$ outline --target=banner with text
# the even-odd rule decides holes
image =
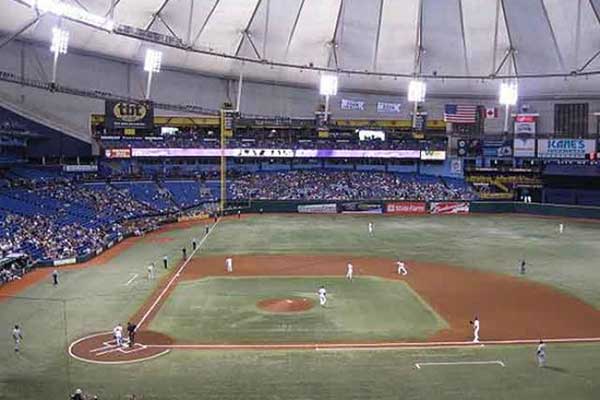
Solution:
[[[387,203],[385,212],[391,214],[426,214],[426,202],[394,202],[392,203]]]
[[[538,145],[538,157],[543,158],[565,158],[582,159],[586,158],[586,154],[591,154],[596,152],[596,141],[587,139],[538,139],[537,143]]]
[[[358,100],[342,99],[341,102],[340,108],[343,110],[353,110],[364,111],[365,107],[365,102],[363,101]]]
[[[401,111],[401,103],[377,102],[377,112],[380,113],[400,113]]]
[[[108,100],[105,103],[105,127],[110,130],[119,129],[131,129],[152,130],[154,127],[154,115],[152,103],[148,102],[117,101]]]
[[[464,214],[469,213],[469,202],[431,202],[430,205],[430,214]]]
[[[535,140],[532,136],[524,135],[515,136],[513,143],[513,153],[514,157],[535,157]]]
[[[318,204],[302,205],[298,205],[298,213],[305,213],[326,214],[333,214],[337,213],[337,206],[334,202],[329,204]]]

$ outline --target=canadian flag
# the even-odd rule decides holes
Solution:
[[[485,118],[488,119],[498,118],[498,110],[496,107],[492,107],[490,108],[486,108],[485,111]]]

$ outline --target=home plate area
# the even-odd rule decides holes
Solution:
[[[75,358],[79,360],[93,363],[106,364],[114,364],[127,363],[146,360],[168,353],[169,350],[161,347],[161,345],[170,345],[173,341],[167,336],[156,332],[148,331],[141,331],[136,336],[136,342],[130,347],[128,339],[124,338],[123,346],[118,346],[111,333],[99,333],[90,335],[79,339],[71,344],[69,348],[69,353]]]

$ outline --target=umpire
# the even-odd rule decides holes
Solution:
[[[130,322],[128,322],[127,325],[127,329],[129,341],[129,346],[132,347],[135,343],[135,336],[137,325]]]

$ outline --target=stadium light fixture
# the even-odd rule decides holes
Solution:
[[[90,13],[81,8],[81,7],[58,0],[24,0],[24,2],[41,13],[49,13],[60,17],[64,17],[71,20],[85,24],[111,32],[114,30],[114,23],[111,19]]]
[[[148,74],[147,80],[146,95],[147,101],[150,97],[150,93],[153,73],[159,73],[161,69],[162,59],[162,52],[157,50],[151,49],[147,49],[145,56],[144,69]]]
[[[52,28],[52,37],[50,49],[54,55],[53,59],[52,80],[52,85],[56,85],[56,80],[58,60],[60,54],[67,54],[68,45],[69,39],[69,32],[57,26]]]
[[[426,82],[419,80],[412,80],[409,84],[407,98],[408,96],[408,101],[416,103],[424,101],[426,96]]]
[[[333,96],[337,95],[338,85],[338,77],[334,75],[325,75],[327,74],[321,76],[320,83],[320,94],[324,96]]]
[[[513,106],[517,104],[518,96],[518,82],[502,82],[500,86],[499,99],[499,104],[507,106]]]
[[[55,26],[52,30],[52,40],[50,50],[55,54],[67,54],[68,45],[69,39],[69,32],[65,30]]]
[[[330,96],[334,96],[337,95],[338,87],[338,77],[335,75],[323,74],[325,75],[321,75],[320,82],[320,94],[325,96],[325,121],[329,120],[329,100]]]
[[[503,82],[500,84],[499,101],[500,104],[505,106],[504,125],[504,132],[508,134],[509,126],[509,121],[510,107],[516,105],[518,100],[518,84],[515,80],[510,82]]]

